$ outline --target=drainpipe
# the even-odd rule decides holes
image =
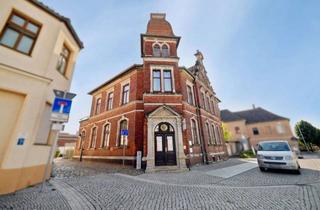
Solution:
[[[203,126],[200,114],[200,110],[199,95],[198,88],[195,86],[197,85],[195,81],[194,82],[195,103],[197,115],[198,123],[200,126],[200,141],[201,151],[203,159],[203,163],[204,163],[208,164],[207,155],[207,153],[206,148],[204,144],[204,141]]]

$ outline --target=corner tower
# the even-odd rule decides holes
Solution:
[[[145,34],[141,34],[141,55],[143,62],[145,72],[144,77],[145,78],[144,85],[144,93],[153,93],[158,94],[163,93],[172,94],[180,92],[180,84],[176,84],[179,80],[178,69],[178,64],[179,58],[177,55],[177,49],[180,41],[180,37],[175,35],[172,29],[171,25],[166,19],[166,15],[163,13],[150,13],[150,19],[147,25],[147,29]],[[157,80],[152,80],[152,78],[160,78]],[[153,71],[153,69],[157,69],[157,71]]]

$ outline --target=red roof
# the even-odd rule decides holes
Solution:
[[[146,34],[150,35],[167,36],[175,36],[173,32],[172,28],[170,24],[165,18],[166,15],[163,13],[151,13],[150,18],[150,19],[147,26],[147,30]]]

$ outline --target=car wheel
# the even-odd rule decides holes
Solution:
[[[259,167],[259,168],[261,172],[265,172],[267,170],[263,167]]]
[[[301,173],[299,169],[298,169],[294,171],[296,173],[294,174],[300,175]]]

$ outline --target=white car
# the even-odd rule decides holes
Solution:
[[[260,142],[257,146],[257,159],[259,167],[261,171],[266,171],[268,168],[273,169],[280,169],[293,170],[297,173],[300,174],[300,167],[298,162],[298,158],[296,152],[292,150],[292,149],[287,141],[262,141],[264,142]]]

